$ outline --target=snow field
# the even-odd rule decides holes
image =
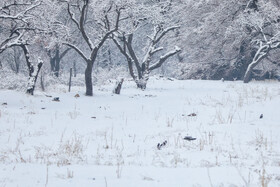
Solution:
[[[29,96],[23,93],[9,90],[0,90],[0,186],[280,186],[280,152],[279,147],[280,117],[279,113],[280,99],[280,90],[279,83],[274,81],[243,83],[239,82],[205,81],[185,81],[162,79],[154,77],[149,80],[147,90],[143,91],[136,89],[133,81],[125,81],[120,95],[112,95],[113,83],[101,86],[95,88],[95,94],[92,98],[84,96],[84,87],[73,87],[71,93],[57,92],[46,93],[35,91],[35,96]],[[182,140],[186,135],[198,138],[193,141]],[[158,150],[156,145],[167,140],[167,145]],[[53,97],[60,97],[60,102],[52,101]],[[187,116],[193,112],[197,116]],[[73,97],[78,93],[81,97]],[[259,119],[262,113],[264,118]]]

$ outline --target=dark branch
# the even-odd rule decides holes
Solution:
[[[63,43],[63,44],[68,46],[75,50],[87,63],[89,60],[83,53],[79,48],[72,44],[68,43]]]
[[[62,59],[71,49],[72,48],[68,48],[60,54],[59,58]]]
[[[115,38],[113,38],[113,41],[116,45],[122,54],[126,57],[128,64],[130,74],[135,81],[136,79],[136,78],[135,74],[133,70],[133,61],[131,57],[126,53],[125,47],[124,45],[124,50]]]
[[[132,46],[133,34],[131,34],[128,36],[128,40],[126,41],[125,39],[124,43],[125,42],[130,55],[132,58],[135,64],[138,71],[141,71],[141,67],[138,59],[134,51]]]

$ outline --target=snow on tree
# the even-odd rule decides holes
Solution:
[[[34,69],[34,66],[31,66],[29,78],[27,89],[27,93],[31,94],[32,96],[34,93],[35,87],[38,76],[38,75],[43,64],[43,62],[39,56],[37,66],[36,65]]]
[[[170,8],[171,4],[153,3],[149,2],[149,6],[144,6],[141,4],[136,3],[132,9],[130,13],[130,19],[122,24],[117,34],[113,35],[112,38],[115,44],[119,50],[124,56],[128,64],[129,72],[131,76],[135,82],[138,88],[142,89],[142,90],[146,89],[147,82],[149,78],[150,72],[162,66],[163,63],[173,56],[181,51],[180,47],[174,46],[174,49],[164,53],[163,52],[161,56],[157,54],[165,49],[159,45],[162,45],[162,40],[168,40],[168,34],[172,31],[179,29],[180,25],[169,26],[167,13],[166,9]],[[139,45],[142,45],[144,49],[142,53],[139,52]],[[143,35],[144,32],[141,27],[148,31],[147,36]],[[132,40],[136,37],[134,36],[138,37],[136,42]]]
[[[28,26],[28,22],[31,17],[30,12],[41,4],[41,2],[37,1],[34,3],[28,2],[28,1],[20,3],[7,1],[2,1],[0,5],[0,19],[2,23],[1,27],[2,27],[3,31],[1,32],[0,41],[0,53],[4,52],[7,49],[14,46],[18,46],[22,44],[26,43],[25,39],[24,37],[27,32],[27,31],[33,29]]]
[[[80,55],[87,64],[85,72],[86,95],[91,96],[93,95],[92,74],[94,64],[99,51],[102,46],[112,33],[117,31],[121,17],[121,13],[124,8],[124,5],[111,1],[97,1],[81,0],[76,1],[62,1],[67,7],[67,11],[70,18],[73,23],[78,31],[81,35],[86,48],[80,48],[75,43],[71,37],[65,42],[63,44],[70,47]]]
[[[33,94],[38,74],[43,64],[43,62],[38,56],[35,51],[31,52],[30,48],[36,48],[39,44],[44,47],[46,47],[47,40],[49,40],[49,36],[53,33],[53,29],[58,28],[55,26],[52,27],[53,16],[57,13],[54,11],[50,11],[53,7],[53,3],[50,1],[29,0],[19,1],[11,1],[3,0],[0,5],[0,19],[2,22],[3,32],[0,33],[0,54],[6,50],[12,47],[17,47],[21,48],[25,56],[26,63],[28,71],[29,79],[27,93]],[[33,62],[37,60],[34,59],[37,59],[38,63],[34,66]]]
[[[280,49],[280,16],[279,7],[276,7],[272,2],[262,1],[264,0],[259,0],[256,4],[254,9],[247,8],[240,20],[243,24],[261,35],[253,41],[258,47],[258,48],[251,63],[249,65],[246,71],[244,78],[244,83],[248,83],[251,77],[250,77],[253,70],[263,59],[269,56],[269,52],[276,49]]]

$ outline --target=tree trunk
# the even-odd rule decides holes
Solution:
[[[55,73],[54,73],[56,77],[59,77],[60,65],[60,60],[59,57],[56,61],[55,69]]]
[[[142,89],[140,90],[145,90],[146,89],[147,81],[143,80],[145,79],[141,79],[136,81],[137,88]]]
[[[72,91],[71,90],[72,78],[72,68],[70,68],[70,73],[69,84],[69,88],[68,92]]]
[[[251,75],[253,70],[259,63],[264,57],[261,58],[256,61],[254,61],[249,65],[245,74],[243,82],[246,83],[248,83],[251,79]]]
[[[74,61],[73,64],[74,77],[76,77],[77,72],[76,61]]]
[[[39,58],[38,57],[38,61],[36,69],[31,62],[30,54],[29,50],[27,46],[23,44],[20,45],[20,46],[23,50],[25,57],[28,69],[29,80],[28,83],[27,89],[27,93],[33,95],[36,83],[38,76],[38,75],[43,64],[43,61]]]
[[[120,94],[121,89],[124,79],[120,79],[122,80],[116,82],[116,87],[114,89],[113,93],[118,94]]]
[[[27,93],[33,95],[34,93],[36,82],[41,68],[43,64],[43,61],[40,59],[38,59],[38,62],[37,67],[35,70],[33,66],[31,69],[32,69],[31,76],[30,74],[27,88]]]
[[[252,71],[255,66],[253,66],[249,65],[245,74],[243,82],[246,83],[248,83],[250,80],[251,79],[251,75]]]
[[[141,78],[140,76],[137,80],[135,80],[137,87],[138,88],[142,90],[145,90],[147,85],[147,82],[149,78],[149,74],[144,74],[143,72],[139,73],[141,74]]]
[[[45,91],[44,78],[43,72],[42,74],[41,72],[40,82],[41,88],[43,92]]]
[[[87,65],[85,72],[85,76],[86,90],[86,95],[89,96],[93,96],[93,91],[92,78],[92,74],[93,62],[89,61],[88,60]]]
[[[55,70],[55,58],[54,57],[50,57],[50,59],[51,71],[54,72]]]
[[[56,47],[56,51],[55,58],[54,63],[55,61],[54,72],[55,76],[58,77],[59,76],[60,62],[60,54],[59,56],[60,51],[58,47]]]

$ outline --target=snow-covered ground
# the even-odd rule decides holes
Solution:
[[[0,90],[0,186],[108,186],[131,186],[136,187],[151,186],[232,186],[280,186],[280,89],[279,82],[270,81],[245,84],[241,82],[203,81],[197,81],[191,80],[185,81],[150,78],[146,92],[136,89],[134,83],[130,81],[125,81],[120,95],[112,95],[113,84],[108,84],[95,88],[95,96],[89,97],[83,95],[85,88],[74,87],[70,93],[66,92],[67,86],[62,86],[50,93],[35,91],[35,96],[29,96],[24,93],[8,90]],[[184,136],[191,136],[197,139],[192,141],[183,140]],[[166,145],[158,149],[157,144],[167,141]],[[52,101],[54,97],[60,97],[60,102]],[[74,97],[77,93],[81,97]],[[259,118],[262,113],[264,118]]]

